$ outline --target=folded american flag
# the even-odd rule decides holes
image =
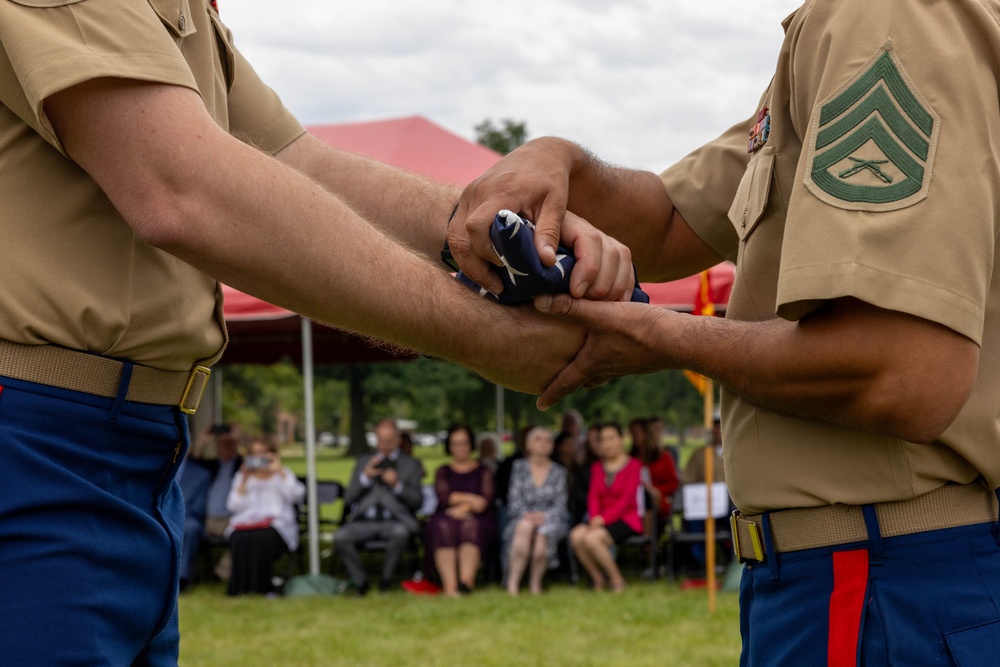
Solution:
[[[501,280],[504,288],[501,294],[493,295],[459,271],[456,276],[459,281],[487,297],[508,305],[523,303],[540,294],[569,293],[570,276],[576,260],[571,251],[560,245],[557,249],[556,262],[551,268],[544,265],[538,256],[534,243],[534,224],[508,210],[503,210],[496,215],[489,232],[494,249],[503,265],[490,267]],[[640,289],[637,279],[630,301],[648,303],[650,298]]]

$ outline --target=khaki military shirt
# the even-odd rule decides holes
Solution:
[[[883,308],[908,313],[948,327],[982,345],[979,373],[972,397],[938,442],[927,445],[757,410],[724,391],[723,410],[726,476],[733,499],[746,513],[838,503],[858,504],[912,498],[949,482],[968,483],[982,476],[991,489],[1000,486],[1000,282],[995,261],[1000,201],[1000,122],[997,67],[1000,62],[1000,3],[969,0],[915,4],[898,0],[817,0],[808,2],[784,22],[785,36],[773,82],[748,120],[661,174],[666,190],[691,227],[720,254],[737,262],[737,274],[726,317],[753,322],[779,317],[796,321],[838,297],[855,297]]]
[[[221,354],[226,338],[217,281],[178,259],[140,241],[89,176],[66,157],[42,108],[46,98],[59,91],[97,77],[118,77],[187,87],[199,92],[209,113],[223,128],[273,154],[305,131],[234,48],[231,36],[207,0],[0,0],[0,226],[3,236],[0,255],[4,283],[0,301],[0,338],[27,344],[50,343],[108,355],[167,370],[187,370],[197,361],[212,362]]]

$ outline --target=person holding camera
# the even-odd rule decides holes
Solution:
[[[268,594],[274,592],[272,577],[274,561],[283,553],[293,551],[298,548],[299,534],[295,505],[302,502],[305,496],[305,486],[288,467],[282,466],[277,447],[267,440],[259,438],[252,441],[240,471],[236,474],[227,501],[228,509],[233,512],[226,534],[230,542],[232,557],[232,571],[228,586],[228,594],[232,596],[248,594]]]
[[[387,591],[397,566],[412,536],[418,532],[420,526],[414,514],[421,506],[423,468],[419,462],[400,450],[401,436],[394,420],[386,419],[378,423],[374,430],[377,441],[375,453],[358,459],[344,498],[345,515],[348,520],[335,534],[334,545],[358,594],[363,597],[371,587],[358,555],[358,545],[371,540],[385,540],[387,544],[379,582],[380,591]]]

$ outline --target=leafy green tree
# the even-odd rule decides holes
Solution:
[[[477,143],[488,147],[504,155],[509,153],[526,142],[528,136],[525,121],[517,122],[511,119],[502,119],[499,127],[495,126],[492,120],[486,119],[475,127]]]
[[[411,362],[375,365],[364,383],[373,421],[387,417],[412,419],[419,422],[421,430],[432,431],[444,429],[452,422],[465,421],[480,429],[484,428],[488,419],[492,414],[493,385],[477,375],[457,365],[430,358],[422,357]]]
[[[681,433],[689,427],[700,423],[702,399],[680,371],[670,370],[645,375],[621,377],[593,389],[579,391],[568,397],[556,409],[574,408],[580,412],[588,422],[614,420],[625,423],[634,418],[657,415]]]
[[[271,433],[275,431],[277,413],[282,410],[301,415],[303,411],[302,375],[298,368],[290,362],[284,361],[273,365],[231,365],[224,367],[223,376],[224,387],[223,398],[223,413],[224,419],[239,422],[248,433]]]

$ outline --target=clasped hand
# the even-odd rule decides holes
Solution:
[[[570,165],[565,164],[565,160],[545,149],[545,141],[537,141],[521,146],[465,188],[448,229],[448,243],[453,255],[465,274],[479,285],[496,294],[503,290],[500,280],[490,269],[490,265],[501,266],[490,239],[489,230],[496,214],[502,210],[511,210],[534,223],[536,248],[543,265],[552,266],[556,263],[556,249],[561,245],[570,250],[577,261],[570,276],[570,292],[578,298],[614,301],[630,299],[635,282],[630,251],[624,244],[598,230],[582,218],[567,210]]]
[[[465,275],[494,293],[503,288],[489,266],[500,264],[490,240],[489,229],[498,210],[511,209],[535,223],[535,245],[544,265],[555,264],[558,245],[571,249],[577,261],[571,274],[570,295],[536,297],[535,309],[554,317],[547,329],[556,332],[570,330],[582,331],[583,337],[559,337],[576,348],[553,358],[562,368],[547,383],[536,404],[544,410],[582,386],[594,387],[615,376],[659,370],[649,349],[654,340],[653,328],[666,311],[643,304],[628,303],[635,283],[630,249],[568,210],[572,157],[560,151],[560,141],[541,139],[523,145],[465,188],[448,231],[448,244]],[[536,339],[535,345],[543,349],[553,341]]]

